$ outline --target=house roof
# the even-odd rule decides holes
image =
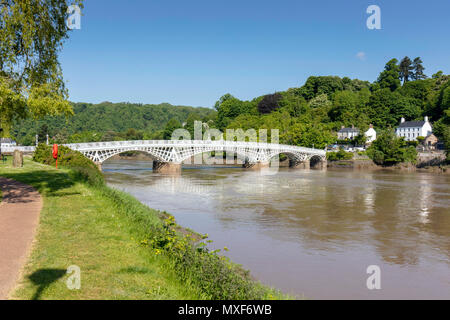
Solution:
[[[15,143],[15,141],[10,138],[0,138],[1,142],[4,143]]]
[[[404,122],[399,125],[399,128],[404,128],[419,127],[423,127],[423,125],[427,122],[423,121],[406,121],[408,122]]]
[[[356,132],[359,132],[359,129],[357,128],[341,128],[343,129],[339,130],[339,133]]]
[[[429,135],[424,138],[426,139],[431,139],[429,138],[438,139],[432,132],[430,135],[429,133]]]

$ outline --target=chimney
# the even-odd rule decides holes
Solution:
[[[354,129],[355,128],[353,124],[352,125],[352,129]]]
[[[425,122],[428,123],[429,121],[429,120],[428,116],[425,116]]]
[[[405,118],[403,116],[401,119],[401,123],[405,123]]]
[[[344,129],[345,127],[346,126],[341,126],[341,129]]]

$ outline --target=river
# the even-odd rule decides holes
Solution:
[[[312,299],[450,299],[450,176],[435,174],[374,171],[329,170],[325,171],[281,169],[277,175],[266,175],[238,168],[184,168],[180,177],[166,176],[152,173],[152,162],[125,160],[109,160],[102,166],[109,185],[128,192],[150,207],[172,213],[179,224],[209,236],[214,241],[211,248],[229,248],[224,254],[251,271],[253,276],[264,283],[296,296]],[[369,276],[366,269],[373,264],[381,269],[381,289],[369,290],[366,283]]]

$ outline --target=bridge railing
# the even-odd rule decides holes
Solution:
[[[13,146],[3,147],[3,145],[1,149],[2,153],[12,153],[16,150],[18,150],[25,153],[31,153],[35,151],[35,147],[33,146]]]
[[[324,150],[287,145],[266,143],[252,142],[241,142],[222,140],[213,141],[211,140],[137,140],[133,141],[123,141],[101,142],[69,144],[64,145],[74,150],[82,151],[95,150],[101,150],[119,147],[127,148],[140,147],[144,148],[151,146],[164,147],[162,146],[173,147],[200,146],[207,146],[241,148],[266,149],[299,152],[318,154],[322,155],[326,153]],[[35,146],[16,146],[14,147],[2,147],[2,152],[7,153],[11,153],[17,150],[27,153],[35,152]]]
[[[165,147],[163,146],[172,147],[201,146],[229,147],[263,149],[277,149],[281,150],[319,154],[325,154],[324,150],[287,145],[266,143],[252,142],[241,142],[222,140],[147,140],[136,140],[132,141],[121,141],[101,142],[70,144],[65,145],[68,147],[75,150],[99,150],[117,147],[147,147],[152,146]]]

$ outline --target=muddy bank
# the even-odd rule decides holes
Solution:
[[[358,170],[368,170],[372,171],[379,170],[390,170],[406,172],[423,172],[443,174],[450,174],[450,169],[448,165],[431,165],[427,166],[423,159],[419,159],[421,160],[417,166],[412,164],[405,164],[403,163],[392,166],[379,166],[369,159],[356,159],[352,160],[348,160],[328,161],[328,168],[338,168]],[[124,154],[116,155],[111,158],[113,160],[128,160],[151,161],[155,160],[149,154],[143,153],[132,153],[128,154]],[[238,167],[242,166],[242,162],[237,159],[234,163],[220,164],[213,164],[213,166],[224,167],[234,166]],[[289,158],[279,162],[279,167],[289,167]],[[195,164],[193,157],[190,163],[188,162],[183,165],[187,166],[204,166],[204,164]],[[209,161],[205,160],[212,163],[213,159]]]
[[[384,168],[382,167],[377,165],[371,160],[339,160],[337,161],[328,161],[328,167],[331,168],[342,168],[360,170],[380,170]]]
[[[153,161],[153,159],[149,154],[145,153],[131,153],[127,154],[121,154],[112,156],[110,159],[115,160],[144,160]]]
[[[380,166],[376,164],[371,160],[341,160],[337,161],[328,161],[328,168],[341,168],[359,170],[387,170],[407,172],[422,172],[431,173],[446,174],[450,174],[450,168],[448,165],[430,166],[417,166],[413,164],[409,163],[402,163],[392,166]]]

